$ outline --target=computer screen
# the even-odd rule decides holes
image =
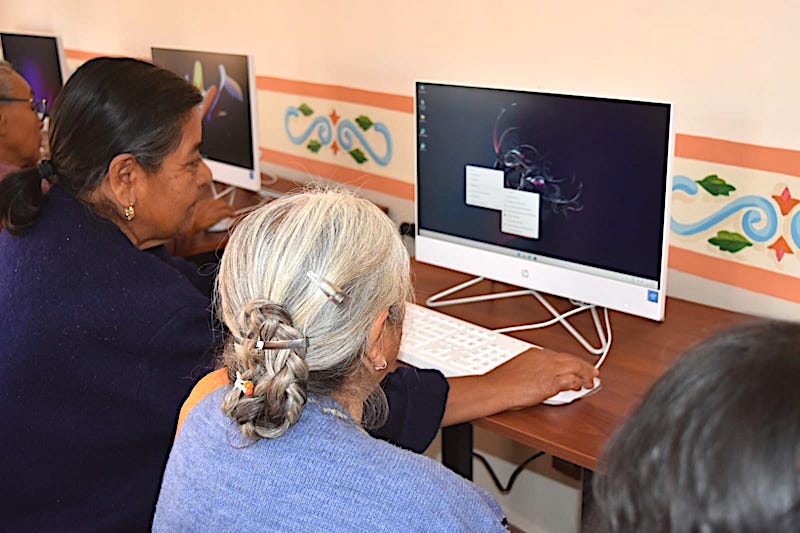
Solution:
[[[654,319],[663,320],[668,242],[670,171],[673,137],[670,104],[610,98],[416,82],[416,259],[467,273]]]
[[[0,42],[4,59],[12,64],[15,70],[28,82],[37,98],[46,98],[50,109],[65,81],[65,72],[62,47],[59,38],[55,36],[33,35],[9,33],[0,33]]]
[[[261,186],[257,132],[256,92],[252,56],[244,55],[152,47],[153,63],[179,74],[195,85],[203,93],[203,139],[201,151],[212,171],[215,181],[251,190],[259,190]]]

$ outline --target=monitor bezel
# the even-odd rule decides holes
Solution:
[[[63,87],[68,79],[66,58],[61,37],[58,34],[31,32],[2,31],[0,34],[0,50],[2,50],[2,58],[8,61],[5,49],[2,45],[2,36],[47,38],[54,41],[56,45],[56,50],[60,84]],[[51,101],[48,105],[52,105]],[[14,66],[12,61],[12,67]]]
[[[203,158],[211,170],[214,181],[251,191],[259,191],[261,187],[260,148],[259,141],[259,131],[256,76],[254,66],[254,58],[253,54],[220,50],[196,49],[177,46],[152,45],[150,60],[155,64],[153,54],[156,50],[170,52],[178,52],[190,54],[214,54],[245,57],[247,62],[248,77],[247,84],[250,97],[249,116],[251,132],[252,168],[248,168],[209,158]]]
[[[416,80],[414,87],[414,119],[415,141],[414,152],[415,192],[415,257],[418,261],[476,276],[607,308],[658,321],[664,318],[667,293],[668,257],[670,229],[670,214],[675,135],[674,129],[675,108],[673,103],[666,101],[562,91],[532,90],[523,88],[452,83],[430,80]],[[543,263],[527,258],[488,250],[484,243],[466,244],[459,238],[444,238],[419,227],[419,165],[420,127],[418,98],[420,84],[480,89],[523,92],[527,93],[663,105],[667,107],[669,120],[665,170],[663,217],[661,241],[661,257],[657,289],[616,279],[620,276],[604,276]],[[657,302],[650,301],[652,290],[656,290]]]

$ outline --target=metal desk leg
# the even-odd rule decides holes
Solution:
[[[463,423],[443,428],[442,431],[442,463],[447,467],[468,480],[472,480],[473,476],[472,463],[473,439],[473,428],[471,423]]]
[[[593,471],[585,468],[581,468],[582,476],[581,512],[581,532],[588,532],[592,530],[591,518],[592,518],[594,502],[592,487]]]

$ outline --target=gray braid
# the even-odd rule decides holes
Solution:
[[[238,320],[242,339],[231,338],[225,350],[223,357],[231,383],[235,380],[237,370],[243,379],[252,381],[254,385],[253,396],[245,396],[237,388],[232,388],[223,401],[222,410],[239,424],[243,434],[250,438],[277,438],[299,419],[307,398],[308,368],[305,360],[306,348],[301,346],[290,349],[259,349],[255,346],[259,340],[267,341],[303,339],[303,334],[293,327],[291,318],[283,307],[263,299],[254,299],[244,306]]]

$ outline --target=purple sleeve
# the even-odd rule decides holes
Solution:
[[[389,417],[387,423],[381,427],[371,431],[371,435],[418,453],[423,452],[435,438],[443,418],[449,387],[443,375],[438,370],[424,370],[402,367],[396,371],[388,374],[381,384],[387,397],[389,406]]]

